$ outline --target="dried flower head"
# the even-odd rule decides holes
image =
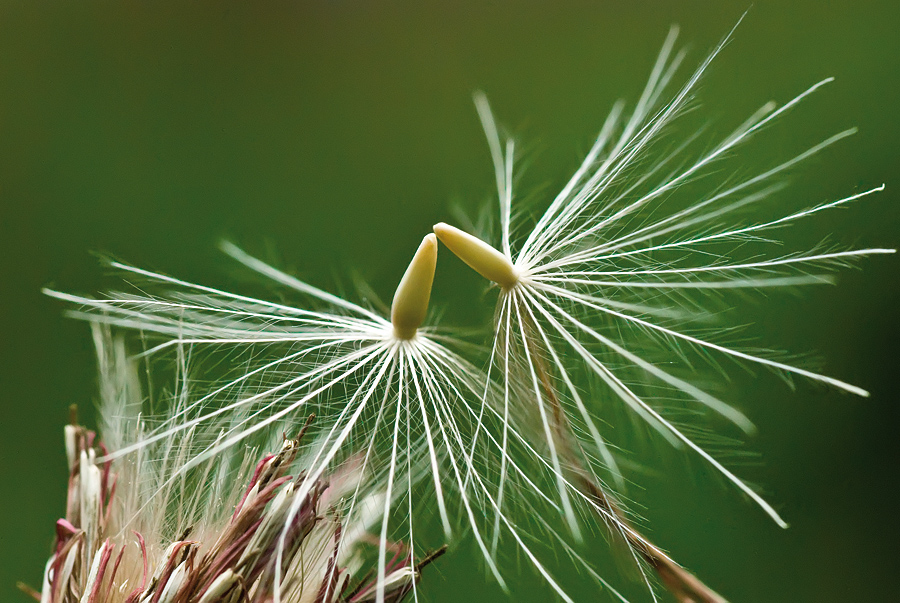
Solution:
[[[361,492],[360,483],[369,479],[359,463],[351,463],[311,478],[305,468],[315,447],[305,442],[312,417],[294,438],[284,438],[277,453],[260,456],[254,448],[232,447],[211,457],[195,471],[172,477],[194,453],[196,431],[181,432],[143,447],[138,454],[107,461],[112,455],[91,431],[74,423],[66,427],[66,450],[70,472],[66,516],[57,522],[55,550],[47,565],[41,592],[34,595],[43,603],[81,602],[86,603],[268,603],[279,593],[283,601],[317,603],[360,603],[375,600],[376,581],[359,575],[376,573],[365,548],[373,549],[367,532],[384,492],[368,486],[361,500],[350,500]],[[110,441],[119,442],[140,436],[145,427],[139,381],[121,340],[111,340],[107,328],[95,326],[102,390],[101,422]],[[385,564],[381,600],[398,603],[416,587],[422,568],[443,552],[443,548],[416,564],[409,547],[401,543],[388,543],[394,557]]]

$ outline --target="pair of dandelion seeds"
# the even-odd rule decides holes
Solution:
[[[787,526],[775,509],[705,448],[711,438],[697,427],[702,414],[751,434],[751,420],[695,380],[695,365],[729,360],[811,380],[864,397],[865,390],[769,355],[728,346],[714,316],[734,291],[830,283],[835,269],[892,249],[839,249],[823,245],[807,251],[785,252],[773,235],[882,190],[882,186],[787,212],[772,206],[790,169],[853,133],[843,131],[794,156],[778,160],[755,173],[716,179],[735,151],[831,80],[819,82],[782,105],[768,103],[710,147],[699,132],[675,141],[668,135],[693,102],[696,84],[724,42],[673,92],[668,92],[685,53],[674,51],[674,29],[664,44],[641,96],[628,115],[622,102],[613,107],[582,164],[527,230],[528,212],[514,195],[514,141],[502,138],[484,96],[475,96],[495,170],[500,213],[498,235],[479,237],[441,222],[424,238],[396,290],[389,316],[321,290],[224,243],[223,250],[241,264],[284,287],[298,303],[278,303],[188,282],[115,262],[133,281],[147,281],[134,292],[91,298],[48,292],[79,306],[74,315],[93,321],[101,360],[105,452],[99,452],[84,431],[73,431],[68,444],[76,494],[92,483],[94,494],[75,496],[97,513],[111,502],[104,481],[119,463],[119,480],[134,485],[114,528],[68,521],[46,575],[43,601],[63,601],[60,575],[86,592],[121,584],[110,577],[111,541],[100,543],[98,534],[127,530],[174,534],[191,527],[217,544],[203,549],[186,535],[170,536],[168,549],[142,553],[143,590],[127,601],[398,601],[415,590],[427,551],[415,548],[414,525],[439,520],[448,541],[463,525],[497,582],[506,588],[504,558],[526,559],[561,600],[572,601],[568,587],[557,578],[559,559],[569,559],[617,600],[627,600],[585,555],[585,532],[602,531],[613,547],[621,548],[654,602],[660,585],[679,601],[725,601],[640,533],[622,498],[633,466],[623,462],[615,425],[630,416],[653,437],[706,463],[780,525]],[[494,285],[498,293],[492,339],[483,346],[426,323],[439,242]],[[142,379],[110,327],[142,332]],[[63,553],[78,533],[94,552],[69,563]],[[234,510],[219,533],[208,507]],[[283,448],[252,469],[253,453]],[[371,579],[351,584],[351,573],[373,567]],[[169,384],[141,394],[140,380]],[[224,483],[250,483],[243,493]],[[234,533],[236,522],[253,530]],[[297,476],[284,475],[293,461]]]

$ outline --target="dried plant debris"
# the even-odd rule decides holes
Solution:
[[[285,439],[281,451],[260,458],[229,518],[218,524],[203,521],[169,542],[121,527],[141,522],[121,515],[128,510],[121,499],[140,500],[129,490],[139,482],[128,475],[119,475],[112,461],[99,461],[107,452],[94,432],[73,423],[64,429],[69,470],[68,496],[65,517],[57,521],[55,550],[47,563],[40,592],[22,585],[22,589],[43,603],[259,603],[275,601],[276,575],[280,575],[280,600],[287,603],[361,603],[375,600],[378,588],[375,579],[353,580],[353,573],[366,573],[356,549],[368,542],[366,528],[341,516],[333,502],[347,495],[348,475],[331,480],[320,478],[305,496],[298,487],[306,476],[286,474],[295,462],[301,438]],[[388,543],[395,556],[386,567],[384,601],[400,602],[413,590],[425,566],[445,552],[443,547],[416,564],[408,547],[400,543]],[[284,519],[293,505],[298,509],[280,547]],[[212,507],[200,516],[211,519],[223,514]],[[367,575],[376,575],[372,566]]]

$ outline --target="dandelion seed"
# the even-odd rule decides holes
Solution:
[[[706,153],[690,160],[685,154],[693,138],[673,151],[661,150],[667,129],[684,111],[702,74],[727,41],[721,43],[668,102],[660,102],[685,54],[673,52],[677,31],[671,30],[641,96],[629,117],[624,118],[624,103],[616,103],[580,167],[527,233],[520,230],[513,192],[514,140],[502,141],[486,98],[478,93],[474,100],[488,140],[495,171],[500,208],[499,246],[495,248],[475,236],[441,222],[433,228],[442,243],[476,271],[500,288],[490,377],[502,380],[501,412],[505,422],[512,412],[531,418],[544,442],[543,448],[557,478],[558,498],[570,529],[578,538],[579,524],[575,506],[586,499],[657,573],[679,600],[722,600],[632,529],[600,474],[608,475],[620,487],[624,480],[606,430],[596,419],[598,405],[609,393],[674,445],[692,450],[749,497],[782,527],[787,525],[773,507],[673,422],[654,404],[654,394],[661,386],[691,404],[713,411],[748,433],[754,426],[745,415],[668,368],[681,362],[690,370],[686,353],[713,354],[813,380],[858,395],[868,395],[859,387],[764,355],[743,351],[691,332],[692,320],[703,316],[704,296],[729,290],[828,283],[832,270],[867,256],[894,252],[879,248],[836,250],[822,247],[790,254],[772,250],[771,231],[880,192],[883,186],[784,215],[741,224],[742,210],[765,211],[764,200],[779,188],[778,177],[792,167],[853,133],[841,132],[802,153],[749,178],[713,184],[702,197],[679,198],[683,185],[702,183],[714,165],[830,80],[821,81],[779,107],[769,102]],[[577,386],[575,374],[584,372],[600,380],[607,392],[587,394]]]
[[[317,289],[257,260],[231,244],[223,244],[224,251],[239,262],[302,296],[305,307],[325,306],[319,310],[298,308],[198,285],[114,262],[112,267],[170,289],[162,298],[140,294],[116,294],[95,300],[52,291],[47,294],[80,305],[74,316],[143,332],[147,338],[163,338],[142,353],[151,363],[172,350],[193,360],[195,389],[179,410],[141,438],[103,457],[103,461],[120,458],[184,432],[226,425],[204,448],[185,455],[181,468],[168,479],[172,481],[236,445],[270,437],[278,424],[298,422],[310,412],[319,416],[321,444],[287,514],[276,555],[275,583],[281,583],[282,550],[287,546],[288,524],[300,511],[300,503],[322,477],[353,458],[384,487],[382,507],[377,514],[380,533],[375,591],[378,602],[388,597],[389,540],[413,540],[413,519],[423,508],[436,509],[448,540],[452,534],[451,515],[460,514],[486,559],[489,570],[504,588],[505,584],[486,534],[490,528],[511,533],[522,552],[533,558],[528,543],[494,497],[490,475],[499,445],[491,424],[497,417],[483,413],[482,400],[491,396],[483,373],[455,350],[465,343],[438,329],[424,326],[436,262],[437,240],[432,233],[424,239],[396,291],[389,320],[368,309]],[[204,391],[197,386],[198,375],[208,369],[215,377]],[[509,460],[505,470],[527,478],[527,471]],[[429,496],[416,496],[420,483],[431,486]],[[475,432],[485,433],[486,446],[476,447]],[[537,565],[561,595],[562,591],[535,558]],[[497,516],[484,526],[485,515]],[[285,600],[277,589],[274,600]]]
[[[37,600],[46,603],[210,603],[268,603],[279,588],[287,600],[299,603],[346,603],[367,601],[372,585],[353,577],[361,571],[359,556],[368,527],[363,509],[373,500],[363,500],[349,511],[345,502],[365,477],[358,464],[338,468],[319,476],[305,494],[301,493],[305,475],[289,476],[316,447],[304,448],[304,429],[296,439],[284,439],[279,452],[257,459],[255,449],[230,449],[210,459],[198,470],[173,483],[169,476],[193,451],[197,430],[158,440],[136,454],[114,460],[94,433],[72,421],[65,431],[70,474],[66,517],[57,522],[55,548],[45,570],[41,592],[30,591]],[[121,340],[112,340],[107,329],[95,326],[101,381],[101,422],[111,442],[127,441],[146,428],[140,384]],[[396,543],[397,554],[383,577],[387,587],[386,601],[399,602],[414,589],[424,567],[440,554],[440,550],[415,564],[410,547]],[[286,531],[286,546],[276,566],[276,549],[288,510],[297,507]]]

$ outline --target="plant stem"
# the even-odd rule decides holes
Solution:
[[[527,341],[533,366],[544,390],[545,399],[549,402],[554,420],[555,442],[556,448],[561,457],[565,458],[567,467],[573,475],[582,492],[596,505],[593,510],[605,520],[604,514],[613,517],[621,529],[617,530],[626,540],[628,544],[656,573],[669,592],[681,603],[727,603],[726,599],[712,590],[695,576],[677,563],[633,527],[619,507],[606,492],[599,480],[582,463],[584,452],[579,442],[573,436],[569,421],[562,407],[548,369],[535,339],[530,337]]]

